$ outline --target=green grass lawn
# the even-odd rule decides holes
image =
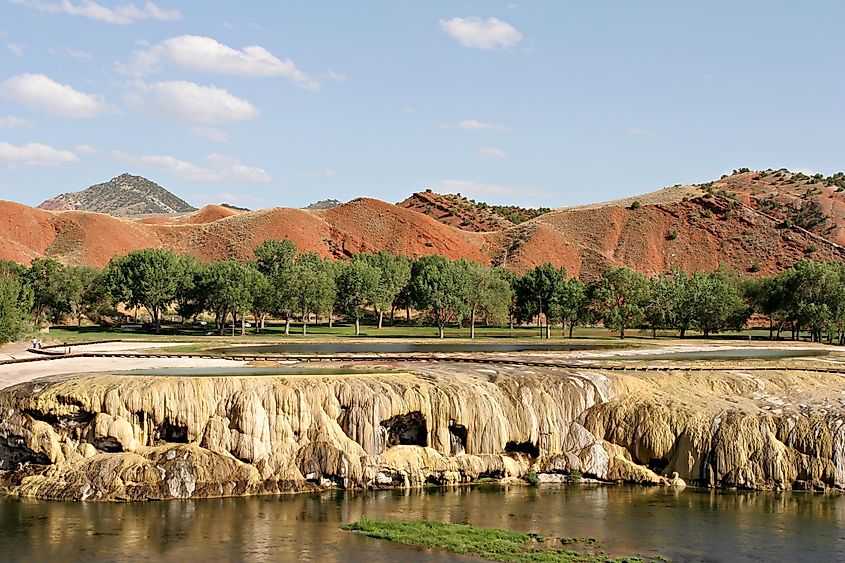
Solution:
[[[255,328],[247,328],[243,338],[238,327],[233,337],[230,329],[225,330],[223,335],[218,335],[213,326],[199,327],[164,324],[160,334],[155,334],[152,330],[140,328],[112,328],[93,325],[78,326],[54,326],[42,338],[47,342],[74,342],[108,340],[160,340],[192,342],[199,340],[213,343],[279,341],[309,339],[385,338],[396,339],[437,339],[438,333],[436,327],[399,323],[378,328],[372,325],[362,325],[362,334],[356,337],[353,325],[346,323],[337,323],[331,328],[324,324],[307,326],[307,336],[301,335],[301,324],[292,324],[290,334],[285,336],[283,324],[274,322],[267,324],[260,334],[255,333]],[[606,343],[644,344],[655,343],[678,338],[675,332],[658,332],[658,339],[654,340],[650,331],[630,331],[622,342],[615,332],[600,327],[576,328],[573,340],[600,340]],[[538,327],[519,326],[512,329],[505,327],[476,327],[477,340],[539,341],[541,337]],[[754,341],[768,341],[768,330],[750,330],[739,333],[727,333],[709,336],[708,340],[730,340],[748,341],[750,336]],[[469,328],[450,327],[446,331],[446,339],[469,339]],[[557,326],[552,332],[552,340],[566,341],[569,337]],[[689,332],[686,340],[694,342],[702,336]]]
[[[549,563],[606,563],[641,562],[646,560],[640,557],[610,557],[597,548],[595,538],[548,538],[533,534],[525,534],[497,529],[476,527],[468,524],[455,524],[425,520],[374,520],[366,518],[359,521],[341,526],[344,530],[356,532],[369,537],[456,554],[475,556],[492,561],[504,562]]]

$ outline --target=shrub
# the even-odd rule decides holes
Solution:
[[[761,264],[759,262],[755,262],[749,267],[748,271],[754,273],[759,272],[762,268]]]
[[[665,236],[666,240],[670,240],[669,241],[677,239],[678,235],[677,231],[673,229],[669,229],[671,230],[668,230]]]
[[[631,203],[630,208],[630,209],[635,210],[640,208],[641,206],[641,204],[639,200],[635,200]]]
[[[583,478],[582,473],[578,470],[572,470],[569,475],[570,479],[574,481],[578,481],[582,479]]]
[[[539,479],[536,472],[533,471],[526,474],[523,478],[529,485],[533,487],[539,485]]]

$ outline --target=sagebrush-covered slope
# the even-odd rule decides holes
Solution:
[[[106,182],[94,185],[82,191],[62,194],[37,206],[42,209],[62,211],[69,210],[97,212],[117,216],[128,216],[181,213],[195,211],[194,207],[154,182],[142,177],[128,174],[122,174]]]

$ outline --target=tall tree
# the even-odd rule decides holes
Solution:
[[[558,286],[567,280],[566,268],[555,268],[551,263],[545,263],[528,271],[518,280],[516,288],[520,317],[525,320],[537,317],[539,326],[543,326],[541,321],[545,320],[545,338],[551,338],[551,325],[554,312],[554,303],[558,290]]]
[[[40,326],[43,316],[47,313],[54,317],[70,312],[70,308],[68,296],[67,269],[63,264],[51,258],[37,258],[32,261],[31,266],[24,276],[25,283],[31,288],[33,295],[32,312],[35,318],[35,324]]]
[[[222,334],[229,314],[232,318],[232,335],[234,336],[238,318],[241,317],[241,335],[245,333],[243,316],[253,305],[253,289],[255,285],[255,276],[259,273],[248,266],[232,260],[227,260],[211,264],[205,270],[203,276],[202,283],[207,305],[214,315],[217,329]]]
[[[605,326],[619,331],[620,337],[624,339],[626,329],[636,326],[643,320],[644,308],[648,298],[649,282],[645,276],[627,267],[615,267],[607,270],[595,287],[594,296],[602,315]]]
[[[338,265],[337,286],[337,297],[341,312],[354,319],[355,329],[355,334],[360,336],[360,320],[364,315],[364,307],[373,301],[373,292],[378,290],[381,277],[381,271],[372,264],[370,259],[355,257],[351,260]]]
[[[411,262],[407,257],[399,255],[393,255],[383,250],[376,254],[360,254],[355,257],[361,256],[379,271],[379,278],[373,287],[369,298],[371,304],[374,308],[378,318],[378,329],[382,328],[385,311],[392,310],[398,296],[407,285],[411,275]]]
[[[413,301],[418,309],[427,312],[437,325],[440,339],[445,337],[445,327],[450,323],[461,319],[466,313],[466,294],[467,288],[466,269],[440,255],[429,255],[419,259],[414,263],[411,282]]]
[[[740,329],[747,318],[747,307],[742,297],[738,278],[735,273],[721,267],[712,273],[702,272],[696,272],[690,277],[692,288],[692,304],[693,320],[696,328],[702,332],[705,337],[729,328]]]
[[[300,315],[302,322],[302,333],[307,335],[307,325],[311,314],[328,313],[335,302],[336,290],[333,265],[330,260],[322,258],[315,253],[305,253],[298,257],[293,268],[291,279],[291,293],[295,311]]]
[[[554,301],[559,317],[564,324],[568,324],[569,330],[569,338],[572,338],[575,326],[587,322],[589,317],[587,286],[577,278],[572,278],[564,282],[558,284]]]
[[[470,321],[470,338],[475,338],[475,329],[477,320],[479,316],[501,320],[507,318],[508,310],[512,300],[510,285],[497,269],[462,259],[457,265],[465,270],[466,282],[466,297],[467,301],[465,307],[468,312]]]
[[[27,316],[32,306],[33,300],[33,295],[30,289],[23,282],[22,277],[5,268],[0,268],[0,345],[15,340],[21,336],[25,330]]]
[[[162,311],[176,299],[179,282],[183,274],[183,262],[173,251],[161,249],[142,249],[112,260],[107,268],[109,278],[116,298],[131,306],[143,306],[148,310],[153,320],[156,332],[160,332]]]

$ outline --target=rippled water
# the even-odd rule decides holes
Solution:
[[[540,533],[549,536],[596,536],[608,552],[615,554],[667,555],[674,561],[804,561],[821,562],[845,560],[845,497],[804,493],[715,492],[689,489],[677,493],[663,488],[608,486],[548,485],[537,488],[486,486],[469,488],[404,492],[344,493],[122,504],[90,504],[0,499],[0,559],[5,561],[98,560],[220,561],[224,560],[352,562],[473,560],[401,546],[340,531],[340,524],[366,516],[377,518],[427,518]]]
[[[587,360],[651,361],[658,360],[688,361],[703,360],[725,360],[729,361],[748,360],[778,360],[796,358],[820,357],[830,355],[829,351],[821,349],[757,348],[750,347],[744,348],[691,351],[673,351],[638,354],[607,356],[594,356],[581,358]]]

